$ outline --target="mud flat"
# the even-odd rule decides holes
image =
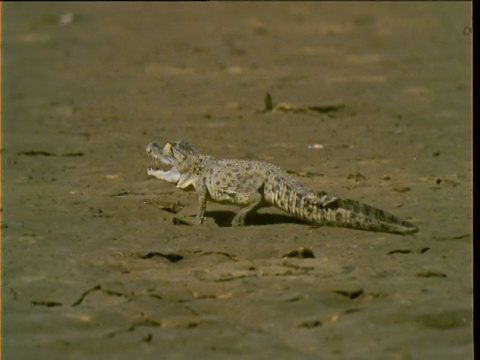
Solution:
[[[455,3],[371,3],[191,4],[149,3],[137,4],[79,3],[3,4],[2,202],[3,352],[5,359],[91,358],[240,359],[472,359],[472,309],[471,4]],[[202,227],[189,226],[196,209],[197,197],[147,176],[146,169],[153,165],[143,149],[151,140],[166,141],[186,139],[203,152],[219,157],[255,159],[271,162],[295,174],[305,185],[377,206],[418,225],[421,231],[411,237],[335,228],[314,228],[272,208],[263,210],[242,229],[227,226],[235,208],[213,204],[208,207],[206,223]]]

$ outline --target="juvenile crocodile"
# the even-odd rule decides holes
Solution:
[[[412,234],[418,231],[417,227],[411,223],[394,216],[380,209],[362,203],[321,192],[316,192],[303,186],[284,171],[278,167],[266,162],[243,160],[218,160],[213,157],[201,154],[187,142],[183,141],[167,142],[162,148],[153,141],[145,148],[148,155],[172,168],[168,171],[149,168],[147,174],[176,185],[180,189],[194,188],[199,198],[196,223],[201,224],[204,220],[207,200],[222,203],[240,205],[241,208],[232,220],[232,226],[244,226],[246,216],[262,207],[273,205],[296,217],[317,225],[325,225],[400,234]]]

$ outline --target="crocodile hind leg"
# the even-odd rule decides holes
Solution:
[[[244,226],[245,222],[245,219],[248,214],[253,212],[263,206],[263,197],[261,193],[257,192],[251,194],[244,194],[240,197],[245,197],[245,199],[242,199],[242,203],[247,205],[238,211],[232,221],[232,226],[235,227]]]

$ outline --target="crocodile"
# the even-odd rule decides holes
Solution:
[[[201,153],[186,141],[166,142],[163,147],[154,142],[149,143],[146,148],[147,155],[172,168],[167,171],[156,168],[148,168],[147,174],[161,180],[174,184],[180,189],[187,190],[193,188],[198,196],[198,210],[196,216],[196,225],[204,222],[207,201],[237,205],[241,207],[232,220],[231,226],[243,226],[248,215],[263,207],[274,206],[300,219],[317,226],[323,225],[406,235],[418,232],[418,227],[385,211],[358,201],[343,198],[339,196],[316,191],[306,188],[285,171],[271,163],[247,160],[219,159]]]

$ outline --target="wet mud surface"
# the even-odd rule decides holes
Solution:
[[[472,285],[471,22],[470,3],[444,3],[328,4],[324,3],[240,4],[106,4],[79,3],[3,4],[2,209],[2,343],[4,359],[74,359],[191,358],[364,359],[471,359],[472,355]],[[269,161],[289,171],[307,186],[379,207],[420,226],[417,235],[403,236],[329,227],[314,228],[273,208],[263,209],[242,228],[228,227],[236,207],[208,203],[206,223],[191,227],[197,206],[197,196],[147,176],[147,167],[155,166],[144,150],[149,141],[163,142],[186,139],[203,152],[221,158],[239,158]]]

